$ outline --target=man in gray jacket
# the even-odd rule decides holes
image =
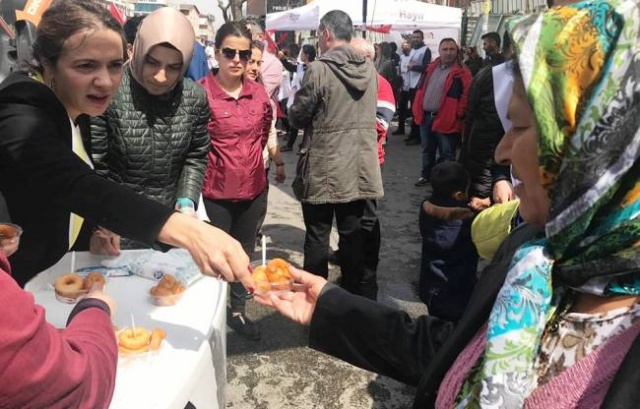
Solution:
[[[361,295],[363,284],[363,244],[361,221],[366,199],[380,199],[383,195],[382,181],[378,162],[376,125],[377,77],[373,64],[362,57],[349,45],[353,29],[352,21],[345,12],[334,10],[322,17],[318,30],[320,48],[323,54],[319,59],[308,66],[301,88],[297,93],[295,102],[289,111],[289,121],[294,128],[305,129],[306,152],[300,156],[295,191],[301,201],[306,231],[304,250],[304,269],[326,278],[328,274],[328,260],[329,238],[334,216],[336,221],[340,238],[339,247],[339,259],[342,275],[341,285],[347,290]]]

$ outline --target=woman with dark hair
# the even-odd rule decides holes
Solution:
[[[316,50],[314,46],[306,43],[302,48],[300,56],[301,64],[295,64],[288,62],[283,62],[283,67],[294,74],[291,87],[291,92],[288,99],[287,108],[293,105],[295,98],[295,92],[300,89],[301,83],[308,65],[316,59]],[[298,130],[290,126],[288,136],[287,145],[279,150],[282,152],[292,151],[298,134]]]
[[[205,275],[223,275],[228,281],[238,277],[248,285],[255,285],[247,272],[248,258],[236,242],[218,229],[181,214],[105,179],[95,173],[78,125],[86,125],[86,115],[99,115],[106,109],[120,82],[126,53],[121,28],[102,4],[89,0],[58,0],[42,15],[33,49],[34,64],[29,71],[11,74],[0,87],[0,186],[13,222],[25,228],[20,243],[21,249],[10,256],[16,280],[22,284],[57,261],[71,248],[89,236],[95,223],[149,244],[157,241],[188,248]],[[33,296],[21,289],[11,276],[11,268],[5,254],[0,251],[0,298],[6,313],[0,315],[0,366],[3,380],[0,384],[0,408],[107,408],[114,390],[118,351],[110,316],[116,306],[97,284],[72,310],[65,329],[60,330],[46,323],[44,309],[34,304]],[[111,245],[110,238],[96,238],[93,243],[102,250]]]
[[[522,218],[527,222],[512,231],[481,276],[464,314],[457,324],[429,316],[414,319],[396,309],[352,295],[319,277],[291,268],[298,285],[292,290],[258,298],[296,321],[310,325],[309,346],[366,369],[418,386],[413,408],[637,408],[640,397],[638,370],[640,363],[640,129],[640,0],[590,0],[509,21],[508,27],[514,42],[521,75],[516,75],[508,112],[512,124],[494,154],[497,162],[510,166],[521,183],[516,186]],[[588,59],[589,64],[575,64]]]
[[[250,33],[244,25],[236,22],[224,23],[218,30],[215,39],[216,57],[220,68],[206,77],[201,82],[207,94],[211,113],[208,129],[211,139],[211,149],[203,187],[204,205],[211,223],[225,231],[240,242],[248,255],[253,252],[259,220],[265,205],[267,184],[262,155],[272,123],[272,110],[268,96],[263,86],[246,77],[247,65],[252,55]],[[243,285],[232,283],[230,287],[230,308],[226,323],[243,336],[256,340],[260,338],[259,327],[245,316],[245,308],[247,293]]]
[[[167,206],[192,215],[198,205],[208,158],[210,139],[207,129],[210,113],[205,91],[200,86],[184,76],[193,53],[195,38],[192,26],[183,14],[171,7],[163,7],[148,15],[141,24],[134,43],[133,60],[125,67],[122,83],[105,113],[91,120],[91,152],[96,171],[107,178],[126,186],[132,190]],[[121,242],[122,249],[145,248],[145,245],[123,238]]]

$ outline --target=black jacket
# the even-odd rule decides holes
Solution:
[[[22,285],[39,272],[53,265],[68,251],[69,216],[72,211],[88,220],[84,225],[85,233],[90,224],[97,224],[145,243],[153,244],[161,228],[172,213],[171,209],[137,195],[126,188],[106,180],[98,175],[72,151],[72,133],[70,119],[64,107],[49,88],[23,74],[13,74],[0,85],[0,190],[4,196],[13,222],[22,226],[24,230],[19,249],[11,258],[14,278]]]
[[[460,162],[466,167],[471,177],[471,185],[469,195],[484,198],[492,196],[492,186],[495,174],[504,173],[509,174],[509,166],[502,166],[504,172],[499,172],[500,165],[496,164],[494,160],[495,149],[505,133],[495,106],[492,67],[485,67],[474,77],[470,88],[465,119],[465,129],[460,157]]]
[[[398,380],[417,387],[413,408],[418,409],[433,408],[440,383],[455,360],[488,318],[498,293],[504,282],[513,253],[522,244],[536,235],[539,229],[525,224],[518,227],[501,246],[491,264],[485,268],[470,300],[464,315],[457,325],[431,316],[423,316],[413,320],[403,311],[349,293],[334,285],[327,285],[318,300],[310,327],[309,346],[360,367]],[[635,409],[640,401],[640,345],[640,338],[637,338],[624,360],[608,392],[602,408]]]

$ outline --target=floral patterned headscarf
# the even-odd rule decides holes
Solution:
[[[640,0],[590,0],[511,20],[508,28],[516,46],[519,66],[537,126],[540,169],[544,185],[548,191],[551,205],[545,238],[527,243],[517,250],[504,283],[489,317],[487,346],[477,371],[468,378],[458,399],[458,407],[520,408],[535,386],[533,368],[544,328],[556,307],[563,288],[600,295],[640,294],[640,145]]]

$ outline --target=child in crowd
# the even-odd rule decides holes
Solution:
[[[463,313],[476,282],[476,273],[478,256],[471,238],[471,224],[474,214],[467,206],[467,193],[470,183],[470,175],[462,165],[456,162],[445,162],[433,167],[431,181],[433,192],[422,204],[419,219],[420,232],[422,237],[422,250],[420,272],[419,297],[427,306],[431,315],[456,322]]]

